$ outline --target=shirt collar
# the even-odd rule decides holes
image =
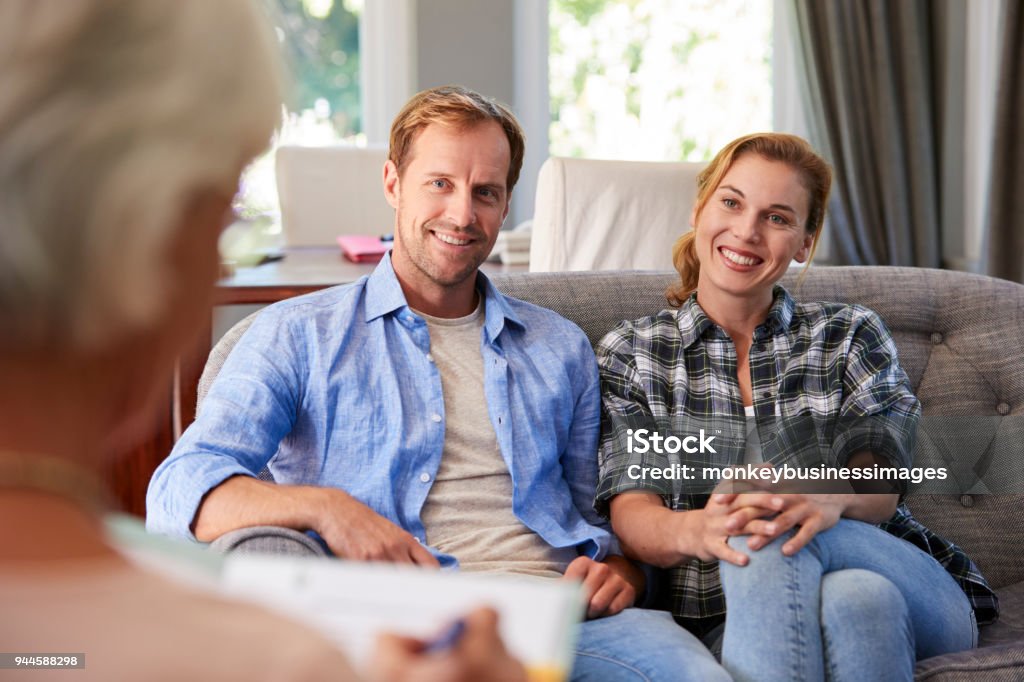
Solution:
[[[773,302],[765,321],[755,331],[755,336],[759,333],[767,335],[775,335],[785,332],[789,327],[795,311],[795,303],[787,290],[780,285],[775,285],[773,291]]]
[[[407,306],[407,302],[394,272],[391,260],[391,249],[383,257],[378,265],[369,276],[366,285],[365,321],[368,322]]]
[[[683,348],[689,348],[709,332],[723,337],[726,333],[708,317],[697,302],[696,290],[684,301],[677,312],[677,325],[680,333]],[[776,284],[773,289],[773,301],[765,320],[755,330],[754,339],[759,341],[788,329],[795,310],[795,303],[785,288]]]
[[[407,301],[394,271],[389,250],[367,280],[366,289],[365,320],[368,322],[380,317],[408,307]],[[524,328],[523,323],[512,309],[504,295],[500,293],[483,273],[478,271],[476,277],[476,287],[485,298],[485,320],[484,325],[490,340],[496,339],[505,326],[506,321]]]

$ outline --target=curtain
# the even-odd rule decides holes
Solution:
[[[948,13],[964,9],[963,0],[791,0],[801,64],[802,91],[812,144],[831,160],[835,173],[829,216],[833,261],[840,264],[942,266],[944,235],[952,229],[962,234],[963,211],[950,206],[942,186],[955,186],[961,171],[948,160],[958,158],[951,146],[954,141],[962,145],[962,98],[951,97],[950,87],[963,88],[962,64],[950,52],[964,49],[951,30],[957,20]],[[961,134],[951,134],[960,125]]]
[[[990,201],[985,234],[988,238],[988,274],[1010,280],[1024,282],[1024,217],[1016,204],[1024,195],[1024,9],[1020,0],[1008,0],[1004,5],[1004,17],[996,118]]]

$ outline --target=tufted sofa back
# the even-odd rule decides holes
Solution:
[[[1024,285],[960,272],[917,268],[817,266],[809,268],[801,280],[797,270],[788,274],[783,283],[797,300],[860,303],[879,313],[895,337],[901,361],[921,402],[925,417],[990,417],[994,427],[987,442],[973,444],[979,448],[994,448],[1011,453],[1016,476],[1024,470],[1024,432],[1017,426],[1024,414]],[[553,309],[579,325],[594,344],[620,320],[647,316],[665,308],[664,289],[677,278],[675,273],[638,271],[506,274],[491,279],[506,294]],[[907,500],[917,518],[934,530],[961,545],[973,557],[995,588],[1024,580],[1024,562],[1020,562],[1020,547],[1024,547],[1024,494],[920,495],[911,494]],[[213,352],[199,389],[201,397],[248,320],[233,328]]]

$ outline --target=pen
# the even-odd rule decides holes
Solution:
[[[466,626],[464,619],[458,619],[440,635],[426,645],[424,653],[439,653],[451,649],[461,638],[464,633]]]
[[[283,252],[271,252],[263,255],[257,263],[256,266],[263,265],[269,263],[283,260],[285,256]]]

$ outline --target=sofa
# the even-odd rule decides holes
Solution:
[[[974,559],[1000,597],[1002,615],[997,623],[981,628],[979,649],[920,661],[915,672],[918,680],[1024,680],[1024,485],[1019,484],[1024,469],[1024,350],[1024,285],[966,273],[918,268],[813,266],[805,270],[792,270],[783,282],[796,299],[860,303],[878,312],[894,334],[900,359],[922,403],[924,417],[983,417],[993,426],[985,440],[976,444],[975,460],[994,450],[1014,458],[1005,473],[1015,482],[998,493],[927,494],[911,490],[906,499],[916,517],[938,533],[960,545]],[[620,320],[650,315],[665,307],[664,290],[677,276],[672,272],[615,271],[505,274],[491,279],[502,292],[552,309],[578,324],[594,344]],[[215,543],[218,548],[236,551],[268,551],[317,554],[321,548],[300,533],[275,528],[249,528],[229,534]],[[199,387],[200,402],[228,352],[250,321],[244,319],[215,346]]]

